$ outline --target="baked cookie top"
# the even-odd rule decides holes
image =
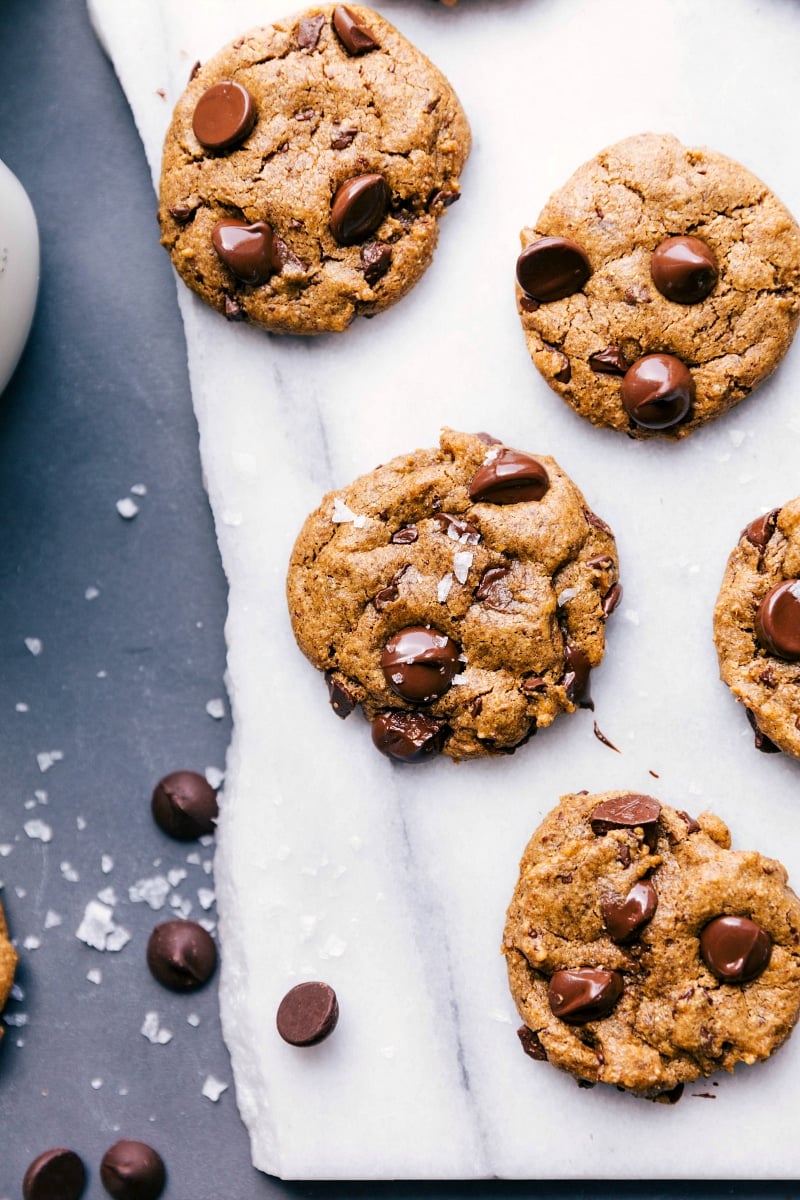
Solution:
[[[649,133],[631,137],[607,149],[582,166],[549,200],[534,227],[523,229],[517,269],[517,302],[529,351],[544,379],[584,418],[640,438],[658,435],[680,439],[743,399],[776,368],[793,338],[800,313],[800,230],[788,210],[762,182],[738,163],[709,149],[684,147],[674,136]]]
[[[327,675],[333,708],[343,718],[358,704],[372,723],[375,746],[392,757],[409,761],[440,751],[456,760],[510,751],[562,712],[572,712],[586,696],[590,671],[604,654],[606,618],[620,600],[617,553],[612,531],[589,509],[583,495],[552,458],[513,450],[487,435],[443,431],[439,449],[419,450],[396,458],[339,491],[328,494],[303,526],[292,553],[286,587],[294,634],[304,655]]]
[[[512,995],[525,1025],[519,1035],[525,1050],[590,1083],[607,1082],[646,1096],[656,1096],[702,1075],[767,1058],[790,1033],[800,1010],[800,902],[787,884],[784,866],[753,851],[731,851],[729,830],[714,813],[702,813],[697,820],[648,796],[621,792],[566,795],[537,828],[522,857],[519,879],[508,911],[503,944]]]
[[[756,734],[757,748],[767,751],[779,749],[800,758],[800,497],[752,521],[742,532],[738,543],[729,558],[714,613],[714,636],[722,679],[745,707]]]
[[[2,905],[0,905],[0,1014],[6,1002],[12,986],[17,962],[17,955],[10,941]],[[4,1035],[4,1026],[0,1022],[0,1038]]]
[[[393,304],[419,279],[433,256],[441,214],[459,195],[459,176],[470,149],[470,128],[454,91],[440,71],[376,11],[358,6],[321,5],[238,38],[195,72],[177,105],[164,145],[159,208],[162,241],[181,277],[201,298],[233,320],[246,320],[275,332],[310,334],[344,330],[356,315],[377,313]]]

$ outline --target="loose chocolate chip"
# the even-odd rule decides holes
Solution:
[[[391,537],[391,542],[395,544],[407,545],[415,543],[418,539],[418,530],[416,525],[409,525],[399,528]]]
[[[596,373],[624,376],[628,368],[628,364],[618,347],[611,345],[605,349],[590,355],[588,362],[591,369]]]
[[[168,208],[170,215],[180,224],[187,224],[196,210],[188,205],[179,204]]]
[[[249,225],[245,220],[223,219],[214,226],[211,236],[213,246],[218,256],[237,278],[244,283],[257,286],[266,283],[279,266],[275,261],[273,250],[273,230],[267,222],[259,221]]]
[[[591,268],[584,250],[575,242],[559,237],[544,237],[534,242],[524,249],[517,259],[516,276],[518,284],[527,296],[541,303],[547,303],[564,298],[580,290],[591,275]]]
[[[456,674],[462,669],[457,644],[446,635],[426,626],[410,626],[394,634],[386,644],[381,656],[381,665],[387,684],[398,695],[414,704],[430,704],[448,691]]]
[[[27,1169],[23,1180],[22,1189],[24,1200],[79,1200],[83,1193],[86,1182],[86,1174],[84,1166],[79,1156],[69,1149],[58,1148],[43,1152],[32,1161]]]
[[[608,524],[600,518],[597,514],[590,510],[584,508],[583,512],[587,523],[592,527],[613,537],[613,532]]]
[[[676,236],[662,241],[651,256],[651,276],[658,290],[668,299],[683,304],[694,304],[707,297],[717,284],[718,268],[716,257],[710,247],[698,237]]]
[[[506,611],[510,600],[510,593],[507,585],[501,585],[510,573],[510,569],[502,566],[487,567],[483,572],[474,597],[494,611]]]
[[[489,462],[481,466],[472,478],[469,485],[469,494],[472,501],[504,505],[541,500],[549,488],[549,478],[544,467],[529,455],[513,449],[503,449]]]
[[[752,521],[742,532],[740,537],[744,537],[754,546],[761,551],[765,549],[775,530],[780,509],[776,508]]]
[[[378,45],[368,29],[358,23],[356,16],[347,7],[340,5],[334,9],[333,18],[333,26],[340,40],[349,54],[355,56],[377,49]]]
[[[547,1061],[547,1055],[536,1033],[524,1025],[517,1030],[517,1034],[523,1050],[529,1057],[537,1061]]]
[[[746,983],[761,975],[770,961],[772,946],[772,938],[760,925],[748,918],[739,916],[720,916],[707,923],[700,936],[700,952],[704,962],[711,972],[724,983]]]
[[[314,15],[316,16],[302,18],[299,23],[297,34],[297,44],[302,49],[314,50],[317,46],[325,20],[323,15]]]
[[[571,381],[571,366],[570,361],[566,354],[559,352],[560,356],[560,363],[559,368],[553,376],[554,380],[565,385]]]
[[[356,702],[349,690],[330,671],[325,673],[329,694],[329,702],[336,715],[341,719],[345,719],[355,710]]]
[[[636,883],[623,900],[610,896],[603,898],[600,904],[603,918],[611,940],[617,944],[622,944],[632,939],[652,918],[657,908],[658,898],[655,888],[649,880],[643,880]]]
[[[339,1017],[339,1006],[334,989],[324,982],[308,981],[293,987],[282,999],[277,1012],[276,1022],[278,1033],[289,1044],[302,1047],[318,1044],[330,1035],[335,1028]]]
[[[442,512],[437,514],[434,519],[437,529],[453,540],[463,544],[476,545],[481,541],[481,534],[477,527],[470,522]]]
[[[602,611],[605,618],[608,618],[615,610],[618,606],[622,598],[623,592],[622,586],[619,582],[614,584],[602,599]]]
[[[230,321],[242,321],[246,320],[246,313],[236,298],[231,296],[226,293],[224,303],[224,314],[226,319]]]
[[[391,265],[392,257],[392,249],[388,244],[380,242],[372,242],[363,246],[361,250],[361,269],[367,282],[372,286],[385,275]]]
[[[565,651],[565,671],[562,682],[569,700],[581,707],[593,707],[589,694],[589,686],[591,666],[588,657],[581,649],[571,644],[567,644]]]
[[[590,968],[556,970],[549,983],[548,999],[551,1010],[556,1017],[570,1025],[580,1025],[607,1017],[613,1009],[623,992],[623,979],[618,971]]]
[[[673,355],[657,353],[643,356],[634,362],[624,375],[621,386],[621,399],[626,412],[636,424],[646,429],[659,430],[674,427],[687,417],[695,398],[695,384],[691,373],[682,361]]]
[[[687,834],[690,835],[696,832],[699,832],[701,828],[699,822],[683,810],[678,810],[678,814],[685,822],[687,826]]]
[[[120,1140],[105,1153],[101,1162],[100,1171],[101,1180],[106,1191],[117,1200],[158,1200],[166,1184],[166,1174],[162,1157],[150,1146],[139,1141]]]
[[[174,920],[155,926],[148,941],[146,958],[149,968],[155,979],[164,986],[176,992],[193,991],[203,986],[213,976],[217,962],[217,953],[215,944],[209,933],[196,922],[185,920]]]
[[[787,661],[800,661],[800,579],[789,579],[775,585],[768,591],[758,606],[755,619],[755,632],[760,645],[769,653]]]
[[[154,790],[151,803],[152,816],[163,832],[177,840],[189,841],[214,832],[218,811],[217,795],[204,776],[192,771],[179,771],[170,774],[161,779]]]
[[[354,245],[376,231],[384,219],[388,203],[388,189],[382,175],[372,173],[357,176],[346,181],[338,189],[332,201],[330,220],[330,228],[337,243],[343,246]]]
[[[205,148],[215,152],[228,151],[241,144],[253,129],[256,119],[256,109],[251,95],[243,85],[233,81],[223,81],[208,88],[201,96],[196,105],[193,116],[193,127],[195,135]]]
[[[338,132],[336,136],[331,143],[331,148],[337,150],[342,150],[347,148],[351,145],[357,134],[358,130],[344,130]]]
[[[754,740],[755,748],[760,752],[769,754],[772,753],[781,753],[780,748],[768,737],[761,731],[757,723],[754,713],[748,707],[745,711],[750,724],[754,732]]]
[[[378,715],[372,723],[372,738],[374,746],[382,753],[401,762],[416,762],[432,757],[441,752],[448,730],[444,723],[424,714],[397,710],[389,710]]]
[[[641,828],[646,832],[655,829],[661,813],[661,804],[650,796],[639,794],[625,794],[605,800],[593,810],[590,820],[593,831],[597,836],[602,836],[613,830],[628,828]]]

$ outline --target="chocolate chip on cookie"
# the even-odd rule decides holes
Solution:
[[[565,795],[535,832],[523,855],[519,878],[507,916],[503,946],[513,998],[525,1025],[519,1036],[529,1057],[548,1060],[585,1083],[607,1082],[652,1099],[713,1071],[767,1058],[789,1036],[800,1011],[800,901],[788,886],[782,865],[753,852],[731,852],[728,830],[712,813],[701,814],[699,822],[638,792]]]
[[[590,422],[615,428],[639,438],[657,435],[680,439],[742,400],[776,368],[791,342],[800,316],[800,229],[782,202],[745,168],[712,150],[688,148],[669,135],[644,134],[610,147],[582,167],[550,199],[533,227],[522,230],[522,252],[517,261],[517,300],[530,355],[549,385]]]
[[[371,723],[373,744],[383,753],[400,762],[422,762],[441,752],[456,760],[510,752],[561,714],[589,704],[589,679],[604,654],[606,621],[619,599],[616,545],[611,531],[589,508],[577,488],[552,459],[511,448],[486,435],[444,432],[440,448],[403,455],[326,498],[304,525],[293,550],[286,587],[291,619],[300,648],[339,694],[347,694],[347,712],[358,703]]]
[[[459,177],[470,148],[470,129],[457,97],[442,73],[378,13],[359,5],[324,5],[244,35],[197,69],[176,107],[164,147],[159,213],[163,242],[185,283],[230,320],[246,320],[274,332],[312,334],[345,330],[356,315],[373,315],[399,300],[423,274],[433,257],[441,215],[459,195]]]

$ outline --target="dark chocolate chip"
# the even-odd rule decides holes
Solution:
[[[757,723],[755,715],[749,708],[745,708],[746,715],[754,732],[754,740],[755,748],[760,752],[769,754],[772,753],[781,753],[780,748],[766,735],[761,731]]]
[[[153,792],[151,803],[152,816],[163,832],[177,840],[189,841],[214,832],[218,811],[217,795],[204,776],[192,771],[184,770],[169,774],[160,780]]]
[[[358,20],[351,10],[345,6],[339,5],[333,11],[333,26],[344,47],[350,55],[357,56],[378,48],[378,44],[368,29],[359,24]]]
[[[568,643],[565,650],[565,672],[562,680],[568,699],[582,707],[592,707],[591,701],[589,697],[589,687],[591,666],[588,658],[582,649]]]
[[[718,265],[714,253],[706,243],[697,237],[685,236],[675,236],[662,241],[651,256],[651,276],[659,292],[672,301],[687,305],[697,303],[709,295],[716,285],[718,277]]]
[[[700,952],[704,962],[711,972],[724,983],[746,983],[761,975],[770,961],[772,946],[772,938],[760,925],[748,918],[739,916],[720,916],[707,923],[700,936]]]
[[[399,589],[395,583],[391,583],[378,591],[373,598],[373,604],[378,611],[381,611],[391,603],[393,603],[399,596]]]
[[[460,650],[457,644],[445,634],[426,626],[410,626],[395,633],[386,644],[381,656],[381,665],[386,682],[397,695],[415,704],[429,704],[446,693],[451,686],[454,678],[464,666],[459,659]]]
[[[621,386],[621,399],[626,412],[636,424],[646,429],[660,430],[676,426],[687,417],[695,398],[695,384],[691,373],[682,361],[673,355],[658,353],[643,356],[634,362],[624,375]]]
[[[605,925],[612,941],[618,944],[623,944],[637,935],[644,925],[650,921],[655,913],[658,903],[658,896],[652,883],[647,880],[640,880],[630,890],[624,900],[611,895],[602,899],[601,908]]]
[[[177,992],[193,991],[203,986],[213,976],[217,962],[217,953],[215,944],[209,933],[196,922],[185,920],[171,920],[155,927],[150,936],[147,947],[147,963],[154,978],[165,987]]]
[[[360,258],[361,262],[361,269],[367,282],[372,286],[385,275],[391,265],[392,257],[392,249],[388,244],[381,242],[372,242],[362,246]]]
[[[496,438],[492,435],[484,431],[474,433],[474,436],[487,445],[502,445],[501,440]]]
[[[106,1151],[101,1162],[100,1175],[105,1190],[116,1200],[158,1200],[166,1184],[166,1173],[162,1157],[150,1146],[139,1141],[121,1140]]]
[[[570,361],[566,354],[559,352],[560,362],[559,368],[555,373],[553,377],[555,381],[567,385],[571,380],[571,366]]]
[[[350,146],[357,135],[358,130],[340,130],[331,143],[331,148],[337,150],[343,150]]]
[[[521,308],[524,312],[528,312],[530,313],[538,311],[541,306],[539,302],[525,296],[522,296],[519,302]]]
[[[448,208],[461,199],[461,193],[458,191],[439,189],[431,194],[428,203],[429,207],[440,206],[444,208]]]
[[[609,590],[602,599],[602,611],[605,618],[608,618],[615,610],[618,606],[622,598],[623,593],[623,589],[621,584],[617,581]]]
[[[305,17],[300,20],[297,33],[297,44],[302,49],[312,50],[316,48],[325,22],[324,16],[320,14],[310,17]]]
[[[599,570],[610,569],[613,567],[614,563],[613,557],[609,554],[600,554],[588,559],[585,564],[590,568]]]
[[[295,254],[284,240],[277,235],[273,235],[273,243],[272,254],[275,268],[281,272],[288,268],[305,272],[308,266]]]
[[[345,719],[356,709],[356,702],[349,690],[335,676],[332,672],[328,671],[325,675],[329,693],[329,702],[336,715],[341,719]]]
[[[551,1010],[556,1017],[570,1025],[580,1025],[607,1017],[613,1009],[623,992],[623,977],[618,971],[590,968],[558,970],[552,977],[548,989],[548,999]]]
[[[501,449],[492,460],[481,466],[472,478],[469,485],[469,494],[472,501],[506,505],[541,500],[549,488],[549,477],[541,463],[525,453],[512,449]]]
[[[547,1055],[536,1033],[524,1025],[517,1030],[517,1034],[523,1050],[529,1057],[537,1061],[547,1061]]]
[[[400,528],[391,536],[391,543],[405,545],[415,543],[418,539],[419,534],[416,525],[408,525]]]
[[[587,522],[590,526],[613,537],[613,532],[606,522],[591,510],[583,509],[584,515]]]
[[[86,1173],[83,1163],[77,1154],[66,1148],[57,1148],[43,1152],[32,1161],[27,1169],[23,1180],[22,1189],[24,1200],[79,1200],[83,1193],[86,1182]]]
[[[180,204],[168,208],[170,215],[180,224],[187,224],[196,210],[188,205]]]
[[[510,593],[507,585],[500,586],[510,573],[510,569],[502,566],[486,567],[481,576],[475,595],[476,599],[495,611],[503,611],[507,609],[510,598]]]
[[[765,549],[775,530],[780,508],[776,508],[752,521],[742,532],[740,537],[744,537],[754,546],[761,551]]]
[[[655,1102],[673,1105],[677,1104],[680,1100],[684,1092],[685,1085],[682,1081],[673,1088],[660,1093],[653,1098]]]
[[[339,1017],[339,1006],[334,989],[324,982],[308,981],[293,987],[282,999],[277,1012],[276,1023],[279,1035],[289,1044],[303,1047],[317,1044],[329,1036],[335,1028]]]
[[[387,186],[381,174],[370,173],[357,176],[346,181],[338,189],[332,201],[330,220],[330,228],[337,243],[343,246],[354,245],[376,231],[384,219],[389,199]]]
[[[687,834],[690,835],[700,831],[701,827],[698,821],[683,810],[677,810],[679,815],[685,822],[687,826]]]
[[[661,804],[655,799],[645,794],[627,794],[613,797],[603,802],[593,810],[590,820],[593,831],[597,836],[601,836],[613,830],[629,828],[641,828],[646,832],[655,829],[661,814]]]
[[[545,691],[547,687],[547,681],[542,677],[530,675],[524,678],[520,686],[523,692],[533,694]]]
[[[256,109],[251,95],[243,85],[234,81],[222,81],[208,88],[199,98],[193,114],[193,127],[195,135],[204,147],[215,152],[228,151],[241,144],[251,132],[256,120]]]
[[[618,347],[611,345],[602,350],[589,356],[589,367],[596,373],[624,376],[628,368],[628,364]]]
[[[766,594],[758,606],[755,619],[755,631],[759,644],[769,653],[784,660],[793,662],[800,661],[800,579],[787,579],[773,586]]]
[[[620,753],[621,752],[600,729],[596,720],[593,723],[593,729],[594,735],[601,743],[615,752]]]
[[[518,257],[516,269],[517,282],[527,296],[541,303],[547,303],[564,298],[580,290],[591,275],[591,268],[584,250],[575,242],[559,237],[544,237],[527,246]]]
[[[201,62],[198,60],[196,60],[190,70],[188,82],[192,82],[199,72],[201,68]]]
[[[227,320],[235,322],[246,320],[246,312],[236,298],[225,293],[224,306],[224,315]]]
[[[476,526],[469,522],[443,512],[437,514],[434,519],[434,523],[439,531],[445,534],[452,540],[463,544],[476,545],[481,541],[481,533]]]
[[[213,228],[211,236],[213,246],[220,259],[240,281],[255,286],[265,284],[280,265],[275,262],[273,250],[273,230],[267,222],[261,221],[250,224],[243,220],[229,218],[218,222]]]
[[[425,760],[440,753],[445,739],[449,731],[444,723],[423,713],[389,710],[378,715],[372,723],[372,738],[374,746],[382,753],[400,762],[413,762]]]

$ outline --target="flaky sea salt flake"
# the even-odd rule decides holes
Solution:
[[[142,483],[137,483],[131,486],[130,491],[134,495],[142,497],[146,495],[148,490],[146,485]]]
[[[17,702],[15,705],[15,711],[19,713],[29,713],[29,705],[24,702]]]
[[[37,818],[26,821],[23,827],[26,834],[30,839],[38,840],[48,844],[52,839],[52,827],[40,819]]]
[[[143,1024],[140,1030],[141,1034],[153,1045],[164,1045],[170,1042],[173,1036],[172,1032],[166,1028],[160,1025],[159,1015],[155,1010],[146,1012]]]
[[[222,770],[214,766],[206,766],[204,773],[205,777],[210,786],[215,790],[219,788],[224,780],[225,774]]]
[[[454,574],[459,583],[465,584],[473,561],[473,553],[468,551],[462,551],[454,554],[453,562],[454,564]]]
[[[86,979],[93,984],[99,986],[102,982],[102,971],[98,968],[91,968],[86,975]]]
[[[452,587],[453,579],[453,575],[447,572],[439,582],[437,586],[437,598],[440,603],[445,603]]]
[[[37,657],[42,654],[43,647],[43,643],[40,638],[32,637],[26,637],[24,640],[24,644],[33,657]]]
[[[187,1022],[191,1027],[196,1028],[200,1026],[201,1020],[200,1016],[195,1013],[190,1013],[187,1017]]]
[[[168,879],[160,875],[154,877],[138,879],[128,890],[129,899],[135,903],[144,902],[155,911],[163,908],[170,890],[170,885]]]
[[[41,939],[34,935],[28,935],[23,941],[23,946],[26,950],[33,951],[41,947]]]
[[[206,911],[210,910],[213,906],[216,899],[215,892],[211,889],[203,888],[199,888],[197,893],[199,902],[202,908]]]
[[[334,500],[334,505],[331,519],[333,523],[353,523],[355,528],[363,528],[368,518],[364,515],[355,513],[337,496]]]
[[[208,701],[205,706],[205,710],[208,715],[215,720],[220,720],[224,718],[225,714],[225,708],[224,701],[220,698],[213,698]]]
[[[139,512],[139,506],[129,497],[125,497],[117,500],[115,506],[118,513],[124,520],[131,520],[135,518]]]
[[[208,1075],[203,1085],[202,1092],[203,1097],[208,1099],[215,1103],[219,1100],[222,1094],[227,1090],[229,1085],[219,1080],[212,1075]]]
[[[63,760],[63,751],[59,750],[54,750],[47,752],[41,752],[37,753],[36,758],[40,772],[45,773],[57,763]]]
[[[45,930],[60,926],[63,922],[62,916],[53,910],[48,909],[45,915],[44,924]]]
[[[87,601],[91,601],[97,598],[101,594],[98,588],[94,586],[90,586],[85,589],[84,597]]]
[[[102,854],[101,859],[101,870],[103,874],[108,874],[113,870],[114,864],[114,858],[109,854]]]

